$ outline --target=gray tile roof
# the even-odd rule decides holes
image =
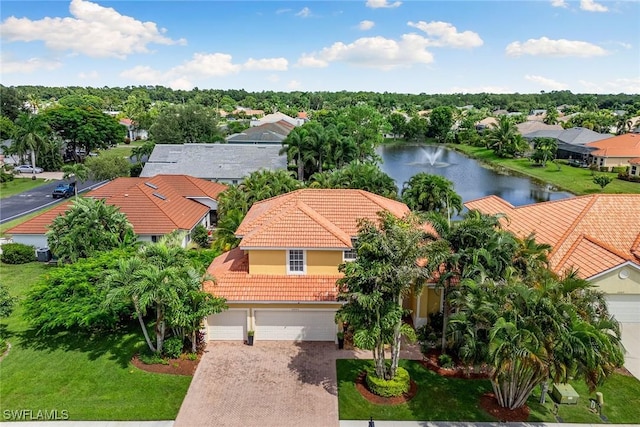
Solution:
[[[286,155],[279,155],[280,145],[230,144],[157,144],[154,149],[140,176],[145,177],[151,177],[160,174],[184,174],[199,178],[229,182],[236,180],[240,181],[252,172],[262,169],[274,170],[287,168]]]
[[[528,140],[539,137],[544,137],[555,138],[560,142],[573,145],[582,145],[611,137],[613,135],[598,133],[588,129],[580,127],[575,127],[570,129],[560,130],[539,130],[525,134],[522,136]]]

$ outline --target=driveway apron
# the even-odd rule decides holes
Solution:
[[[175,427],[218,426],[273,426],[338,427],[338,412],[335,361],[339,353],[333,343],[306,342],[302,343],[262,341],[250,346],[235,342],[214,342],[210,343],[193,379],[175,423]]]

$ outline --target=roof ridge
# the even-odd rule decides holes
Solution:
[[[595,203],[599,195],[591,195],[587,196],[592,198],[591,199],[570,225],[562,236],[558,240],[549,254],[549,260],[553,257],[569,236],[576,228],[580,221],[585,217],[587,213]]]
[[[377,205],[385,211],[390,211],[389,207],[385,206],[380,199],[384,199],[385,201],[389,201],[394,204],[401,203],[396,200],[390,199],[383,196],[378,195],[365,190],[359,189],[342,189],[345,190],[353,190],[360,194],[372,202]]]
[[[599,240],[593,237],[586,234],[584,234],[584,239],[585,239],[599,246],[615,255],[616,255],[626,260],[632,261],[631,260],[633,259],[626,254],[613,247],[606,243],[602,242]]]
[[[160,177],[158,177],[158,180],[167,186],[170,194],[165,191],[167,188],[160,189],[162,188],[152,189],[154,190],[150,195],[143,187],[145,183],[141,183],[135,187],[146,197],[159,209],[160,209],[165,216],[177,229],[181,229],[174,217],[167,212],[168,206],[160,202],[167,202],[171,203],[173,199],[170,197],[176,196],[183,200],[186,203],[198,203],[190,199],[181,195],[169,184]],[[166,197],[162,199],[154,195],[156,193]]]
[[[351,236],[350,236],[335,224],[323,216],[301,200],[297,200],[295,206],[308,216],[311,219],[328,231],[341,241],[349,247],[353,246],[352,245],[351,240]]]

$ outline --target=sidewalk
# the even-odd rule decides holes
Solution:
[[[37,178],[41,179],[52,180],[62,180],[63,178],[64,173],[62,172],[41,172],[43,173],[35,174],[23,173],[15,175],[13,176],[16,178],[31,179],[33,175]]]

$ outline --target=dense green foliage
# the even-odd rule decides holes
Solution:
[[[310,177],[308,186],[311,188],[343,188],[360,189],[392,199],[397,199],[398,195],[398,190],[394,180],[388,175],[382,171],[376,163],[370,162],[353,162],[343,167],[330,171],[315,174]]]
[[[202,224],[198,224],[191,232],[191,237],[192,241],[196,243],[200,248],[209,248],[210,246],[208,231],[206,227]]]
[[[461,197],[456,193],[452,182],[445,178],[438,175],[433,175],[422,172],[412,176],[408,182],[405,182],[402,191],[402,198],[409,208],[415,211],[422,211],[424,212],[433,211],[450,216],[461,213],[463,207]]]
[[[8,289],[4,284],[0,284],[0,318],[5,318],[10,316],[13,311],[14,307],[16,303],[16,298],[11,296]]]
[[[593,182],[598,185],[603,189],[609,184],[612,182],[613,178],[610,176],[599,174],[597,174],[593,176]]]
[[[425,236],[416,217],[397,218],[388,212],[379,212],[379,224],[369,220],[361,220],[355,245],[357,260],[340,265],[339,270],[344,273],[344,277],[338,280],[339,300],[346,302],[337,312],[336,318],[347,323],[353,331],[353,341],[357,347],[372,351],[375,367],[374,375],[379,378],[389,380],[394,378],[397,373],[402,336],[411,341],[415,339],[415,333],[412,327],[404,323],[403,299],[411,291],[419,293],[430,272],[417,265],[417,260],[423,257]],[[386,359],[386,346],[390,346],[390,364]]]
[[[35,248],[34,246],[17,243],[9,243],[2,246],[2,254],[0,255],[0,259],[3,263],[10,264],[23,264],[35,261],[36,258],[35,253]]]
[[[116,265],[118,259],[132,256],[132,251],[118,249],[99,254],[91,258],[79,260],[77,262],[48,270],[47,274],[43,275],[28,293],[24,305],[24,312],[31,325],[40,332],[49,332],[59,330],[93,331],[98,330],[105,331],[114,329],[132,310],[125,304],[120,304],[107,307],[102,306],[107,293],[106,289],[100,286],[100,282],[106,271]]]
[[[162,144],[203,143],[221,142],[223,138],[217,125],[216,115],[213,109],[194,104],[186,104],[184,105],[166,105],[160,111],[156,120],[155,119],[149,130],[151,137],[155,143]]]
[[[107,151],[95,157],[86,158],[85,165],[89,172],[90,177],[94,180],[102,181],[103,180],[112,180],[118,177],[130,177],[131,165],[127,158]]]
[[[69,209],[62,215],[57,216],[52,222],[46,234],[49,247],[59,263],[74,262],[82,258],[88,258],[99,252],[117,248],[135,245],[136,238],[131,225],[124,214],[120,212],[118,207],[108,204],[103,200],[87,198],[77,198]]]
[[[410,377],[408,371],[402,367],[398,367],[395,378],[387,380],[376,376],[372,369],[365,377],[367,385],[370,391],[379,396],[386,397],[396,397],[408,392],[410,387]]]

